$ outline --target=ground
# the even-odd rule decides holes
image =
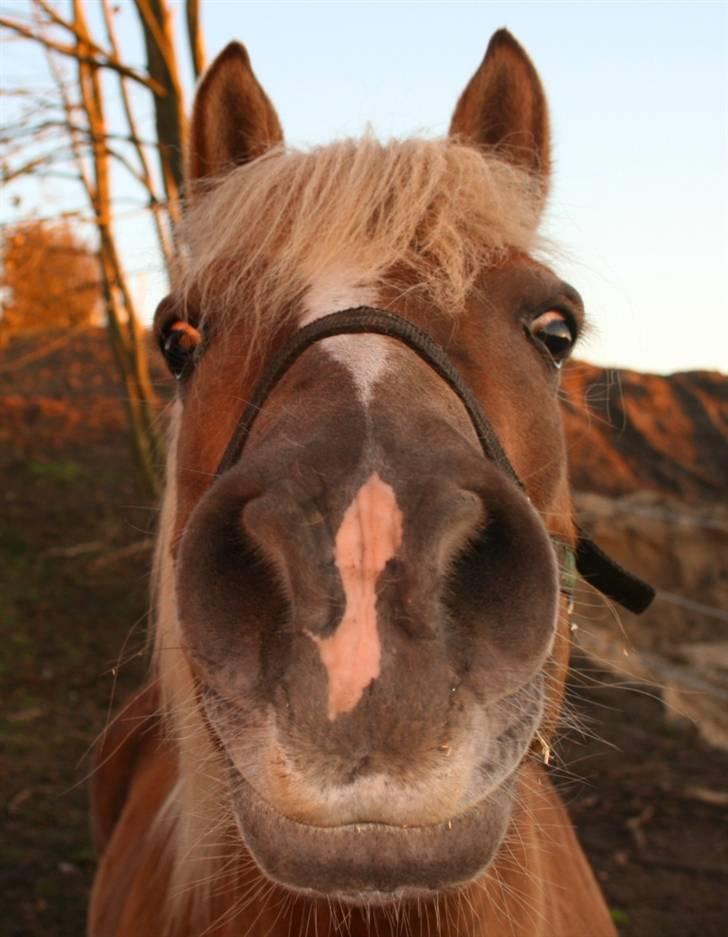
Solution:
[[[4,701],[0,721],[0,878],[4,898],[0,926],[1,937],[76,937],[83,933],[85,908],[95,860],[88,831],[86,785],[89,751],[110,713],[143,678],[150,543],[156,513],[136,491],[112,366],[101,335],[81,350],[62,349],[49,359],[11,370],[0,368],[0,396],[4,415],[0,439],[0,480],[3,503],[0,530],[0,697]],[[728,919],[728,825],[726,814],[728,756],[708,747],[689,724],[666,719],[662,705],[647,686],[624,686],[577,659],[570,689],[570,724],[576,720],[586,732],[568,728],[552,759],[553,771],[623,937],[723,937]]]

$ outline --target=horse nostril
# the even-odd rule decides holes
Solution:
[[[332,536],[323,514],[314,502],[285,487],[276,487],[247,504],[242,512],[241,520],[244,536],[250,540],[273,568],[287,597],[292,628],[298,632],[305,631],[324,636],[332,632],[342,617],[344,606],[343,590],[334,566]]]
[[[488,511],[482,497],[477,492],[465,489],[461,489],[458,494],[451,516],[454,522],[457,533],[463,536],[466,541],[476,535],[487,523]]]
[[[520,493],[495,474],[482,494],[487,519],[453,560],[445,593],[454,646],[472,645],[479,653],[461,657],[466,672],[482,674],[482,684],[492,696],[507,692],[534,673],[542,664],[551,647],[558,605],[557,571],[549,537],[537,513]]]
[[[484,502],[478,493],[467,489],[460,489],[454,492],[446,491],[439,505],[433,505],[432,529],[430,535],[430,549],[435,562],[434,572],[438,577],[447,576],[458,556],[476,539],[487,524],[487,513]]]

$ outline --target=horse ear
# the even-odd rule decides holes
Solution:
[[[202,79],[196,95],[190,131],[188,158],[188,181],[192,182],[219,174],[235,166],[248,162],[284,140],[276,111],[255,76],[245,47],[237,42],[231,42],[216,58]]]
[[[530,59],[519,44],[507,30],[501,29],[492,36],[483,61],[458,101],[450,127],[450,134],[480,146],[495,148],[511,162],[540,176],[545,188],[550,170],[550,147],[547,105],[540,79]]]

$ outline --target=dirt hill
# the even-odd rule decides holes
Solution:
[[[690,502],[728,499],[728,377],[717,372],[695,371],[662,376],[625,370],[607,370],[580,362],[572,362],[565,370],[563,382],[563,412],[568,442],[572,484],[576,490],[616,496],[647,490]]]

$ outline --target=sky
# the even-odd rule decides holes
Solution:
[[[470,2],[339,2],[202,0],[205,40],[209,58],[235,37],[246,44],[256,73],[277,108],[289,143],[306,146],[361,133],[369,124],[380,137],[445,134],[457,98],[483,56],[490,34],[505,25],[526,48],[541,76],[550,105],[554,151],[554,178],[543,232],[554,244],[554,268],[582,293],[594,328],[579,354],[595,363],[662,372],[699,368],[728,371],[728,61],[728,2]],[[123,224],[122,241],[127,262],[138,274],[134,285],[148,317],[164,291],[150,236],[132,217]],[[31,65],[18,44],[3,53],[0,68],[14,82]],[[120,25],[124,42],[139,49],[135,16],[122,5]],[[23,10],[23,0],[0,1],[4,13]],[[172,3],[182,26],[183,5]]]

